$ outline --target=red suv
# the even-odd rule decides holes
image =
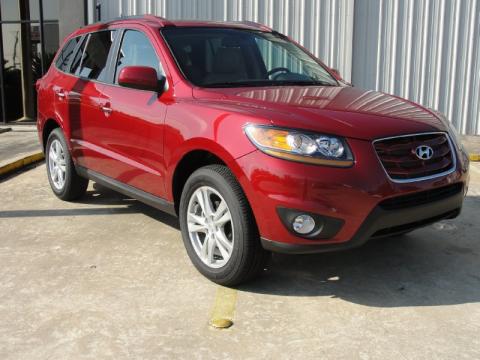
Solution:
[[[305,49],[272,29],[250,22],[237,23],[170,21],[150,15],[87,26],[68,36],[47,74],[38,82],[38,131],[46,156],[48,178],[54,193],[61,199],[73,200],[83,195],[90,179],[178,217],[188,256],[200,272],[218,284],[233,285],[250,279],[262,270],[271,252],[310,253],[345,249],[358,246],[371,238],[402,234],[436,221],[456,217],[460,212],[468,182],[468,158],[450,123],[441,114],[398,97],[352,87]]]

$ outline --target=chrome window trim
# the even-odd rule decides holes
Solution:
[[[112,27],[112,28],[95,31],[88,32],[77,36],[74,36],[70,39],[67,42],[76,37],[80,37],[85,36],[85,38],[77,44],[77,47],[81,46],[83,43],[83,41],[86,41],[85,48],[82,53],[82,57],[87,45],[90,38],[90,34],[105,31],[111,31],[118,30],[120,33],[120,46],[123,39],[123,32],[130,30],[138,31],[142,33],[147,37],[155,52],[159,61],[160,68],[161,72],[160,74],[166,78],[164,91],[167,91],[170,87],[170,86],[165,68],[162,63],[161,57],[157,54],[159,54],[153,43],[144,32],[135,28],[125,27]],[[64,71],[60,69],[56,66],[54,66],[55,70],[65,75],[74,77],[74,78],[103,85],[119,87],[123,89],[128,89],[136,91],[149,92],[153,92],[149,90],[134,89],[126,87],[107,81],[100,81],[96,79],[91,79],[84,77],[80,77],[79,75],[69,72]],[[56,60],[56,56],[52,62],[53,64]],[[70,62],[69,71],[72,64]],[[116,60],[117,56],[116,54],[114,60]],[[78,50],[77,48],[75,53],[75,55]],[[79,69],[81,65],[80,63]]]
[[[372,141],[373,149],[378,160],[389,180],[395,183],[408,183],[429,180],[448,175],[452,173],[456,170],[457,162],[457,155],[450,136],[447,132],[437,131],[439,132],[429,132],[408,134],[388,137],[376,139]],[[399,138],[416,136],[423,135],[433,135],[436,134],[441,134],[445,135],[449,144],[450,150],[452,154],[452,163],[453,163],[451,168],[443,172],[427,176],[420,177],[408,179],[395,179],[391,178],[384,166],[375,148],[375,143],[381,141]]]

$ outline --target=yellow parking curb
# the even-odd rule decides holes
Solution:
[[[236,303],[237,297],[237,290],[224,287],[220,286],[217,290],[215,302],[211,317],[210,324],[212,327],[222,329],[231,327],[233,324],[233,320],[235,312]]]
[[[4,165],[0,167],[0,176],[3,176],[18,170],[30,164],[40,161],[44,159],[44,153],[40,152],[25,157],[8,164]]]
[[[470,161],[476,161],[474,162],[480,161],[480,153],[470,153],[469,156]]]

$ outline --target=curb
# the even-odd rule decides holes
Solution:
[[[470,153],[469,156],[470,161],[475,162],[479,162],[480,160],[480,153]]]
[[[16,171],[29,165],[40,161],[44,159],[44,154],[41,152],[37,152],[39,153],[32,154],[8,164],[4,165],[0,167],[0,177],[2,177]]]

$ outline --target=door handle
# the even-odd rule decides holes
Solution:
[[[101,107],[102,111],[107,115],[110,115],[112,112],[112,108],[108,106],[105,105]]]
[[[57,95],[59,99],[63,99],[67,96],[66,95],[63,90],[59,90],[56,92],[56,96]]]

